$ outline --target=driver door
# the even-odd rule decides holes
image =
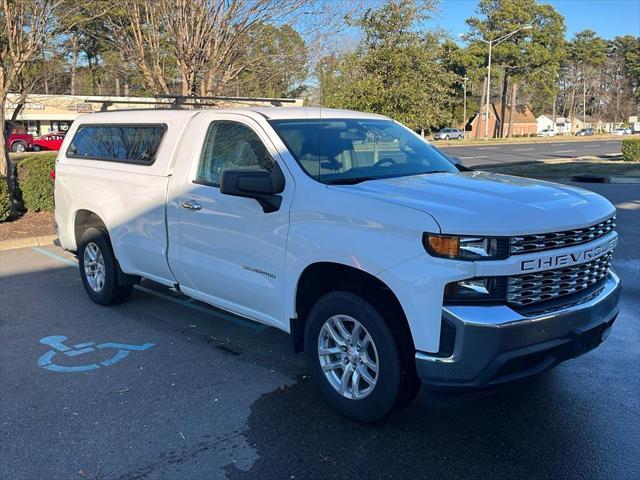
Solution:
[[[200,127],[206,134],[200,151],[192,161],[191,172],[174,195],[172,211],[177,218],[177,230],[179,251],[174,274],[186,294],[247,317],[276,326],[284,326],[283,290],[285,250],[289,224],[289,211],[294,187],[293,179],[268,137],[259,125],[243,116],[227,115]],[[285,177],[285,185],[279,210],[267,214],[255,199],[225,195],[220,192],[220,182],[223,172],[228,169],[272,170],[277,161]]]

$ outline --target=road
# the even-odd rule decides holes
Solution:
[[[448,478],[637,480],[640,476],[640,346],[640,191],[637,185],[592,185],[617,205],[620,244],[613,262],[624,283],[621,313],[609,338],[601,347],[530,381],[468,397],[438,398],[422,393],[408,409],[377,425],[359,425],[345,420],[326,406],[313,382],[307,377],[303,355],[294,356],[286,334],[193,303],[149,282],[136,289],[130,302],[108,309],[91,303],[82,290],[74,258],[54,246],[0,252],[0,476],[3,480],[60,479],[241,479]],[[67,346],[82,344],[93,351],[72,358],[40,342],[44,337],[65,336]],[[110,342],[127,343],[123,360],[114,359]],[[59,372],[42,368],[56,365],[85,367],[87,371]],[[50,359],[42,356],[50,350],[56,354]]]
[[[533,143],[521,143],[504,145],[500,144],[494,144],[484,145],[480,144],[455,146],[455,142],[449,142],[449,146],[435,144],[448,155],[460,158],[464,165],[471,167],[483,164],[528,161],[534,160],[572,158],[583,156],[596,156],[621,152],[621,141],[617,139],[602,139],[593,141],[560,141]]]

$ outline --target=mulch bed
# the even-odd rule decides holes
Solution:
[[[54,219],[54,214],[50,212],[28,212],[17,218],[9,219],[4,222],[0,223],[0,241],[5,240],[42,236],[55,234]]]

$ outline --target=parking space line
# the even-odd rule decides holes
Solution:
[[[560,151],[555,151],[552,153],[569,153],[576,152],[576,150],[564,150]]]
[[[78,269],[78,264],[70,259],[64,257],[53,253],[41,248],[37,247],[33,247],[32,250],[37,252],[50,258],[66,264],[74,267]]]
[[[521,151],[533,151],[536,149],[534,148],[523,148],[521,149],[513,149],[514,152]]]
[[[237,325],[257,331],[263,331],[267,329],[267,326],[257,322],[248,319],[236,318],[233,314],[220,311],[212,311],[207,308],[201,306],[193,303],[194,299],[184,300],[178,299],[147,288],[140,285],[134,285],[135,288],[153,296],[166,300],[205,314],[224,320],[229,321]],[[59,255],[38,247],[32,247],[32,250],[45,256],[73,267],[78,268],[78,263]]]

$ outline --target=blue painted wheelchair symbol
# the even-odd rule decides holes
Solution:
[[[63,343],[67,340],[67,336],[49,336],[40,339],[40,343],[50,346],[52,349],[41,356],[38,360],[38,366],[51,371],[60,372],[83,372],[113,365],[126,358],[131,351],[144,351],[155,345],[152,343],[146,343],[142,345],[134,345],[109,342],[96,345],[95,342],[85,342],[69,347]],[[107,360],[95,363],[76,366],[64,366],[53,363],[53,359],[56,354],[63,354],[69,357],[73,357],[103,349],[114,349],[116,351],[113,357]]]

